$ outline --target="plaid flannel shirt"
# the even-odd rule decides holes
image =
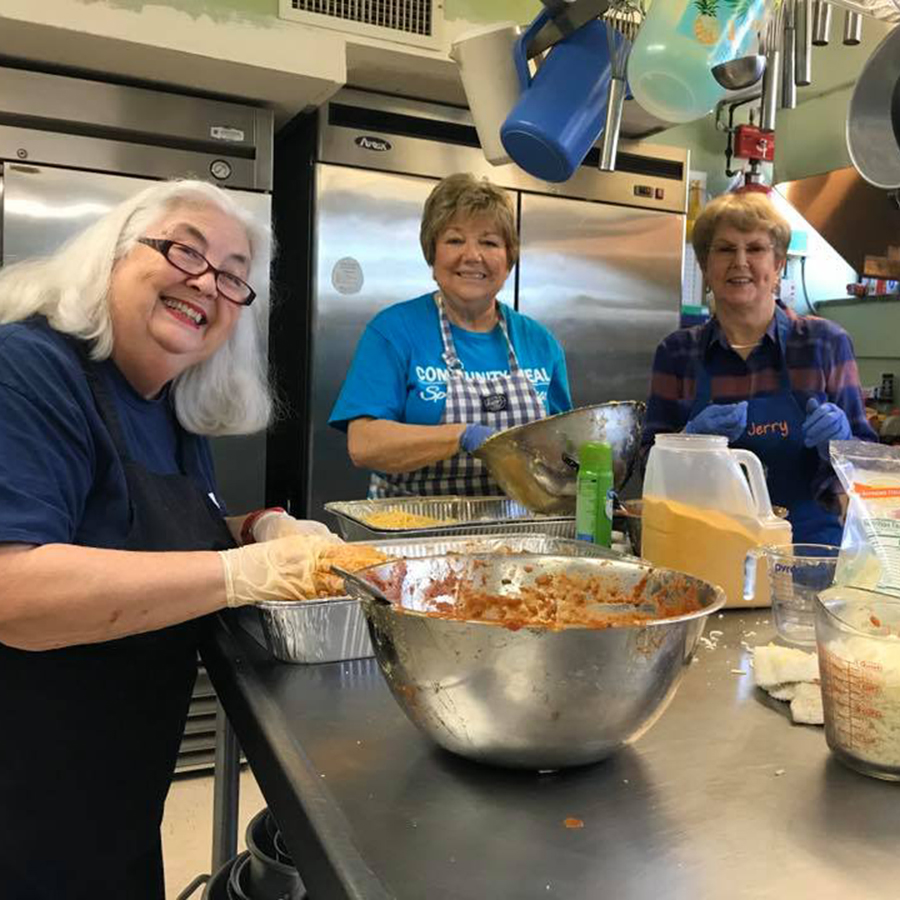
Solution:
[[[744,360],[730,347],[718,321],[714,317],[702,325],[676,330],[658,345],[654,359],[650,392],[642,431],[641,456],[644,465],[656,433],[680,432],[689,420],[696,393],[698,370],[704,365],[711,376],[711,403],[734,403],[779,389],[781,361],[776,332],[776,321],[774,316],[759,346]],[[877,441],[877,437],[867,421],[852,343],[846,332],[837,324],[818,317],[798,315],[782,306],[791,321],[785,355],[792,391],[802,410],[810,397],[837,404],[847,416],[855,439]],[[821,459],[812,484],[814,498],[832,510],[841,488],[829,462]]]

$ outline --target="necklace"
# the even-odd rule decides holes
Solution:
[[[729,342],[729,346],[733,349],[737,350],[754,348],[761,343],[761,339],[752,343],[744,344],[737,344]]]

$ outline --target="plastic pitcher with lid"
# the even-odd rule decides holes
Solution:
[[[773,512],[762,466],[756,455],[747,450],[729,448],[725,437],[708,435],[658,434],[649,454],[643,489],[642,530],[642,556],[654,564],[682,571],[721,586],[727,594],[727,606],[770,605],[768,591],[759,591],[751,605],[743,601],[744,564],[748,550],[756,546],[789,544],[792,540],[791,525]]]

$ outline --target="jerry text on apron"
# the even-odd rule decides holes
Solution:
[[[776,308],[776,334],[781,363],[778,388],[771,392],[756,395],[748,401],[747,431],[732,446],[749,450],[757,455],[766,468],[768,489],[772,503],[788,509],[795,543],[820,543],[841,545],[842,525],[838,516],[828,511],[814,499],[811,485],[819,465],[817,449],[804,447],[802,427],[806,414],[793,393],[786,361],[787,338],[790,330],[790,321],[783,311]],[[711,402],[711,375],[702,364],[698,367],[696,396],[690,415],[691,419]]]

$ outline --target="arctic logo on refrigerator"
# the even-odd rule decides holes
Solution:
[[[362,135],[355,138],[354,143],[361,148],[364,149],[382,152],[392,149],[392,145],[388,141],[381,138],[370,136]]]

